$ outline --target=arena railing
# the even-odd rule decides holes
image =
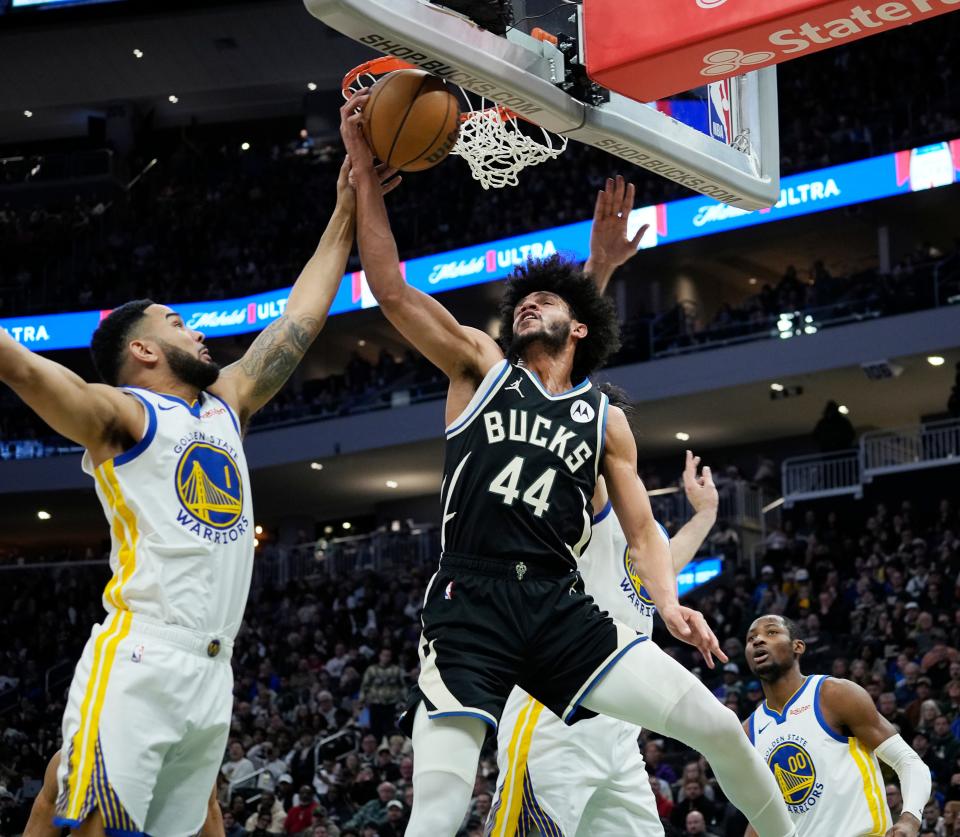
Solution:
[[[889,430],[874,431],[863,434],[860,443],[863,454],[863,478],[867,482],[880,475],[919,469],[960,464],[960,419],[948,419],[940,421]]]
[[[857,448],[835,452],[788,458],[784,460],[782,467],[782,478],[785,504],[788,508],[797,502],[810,499],[820,499],[834,496],[853,495],[858,498],[862,497],[863,486],[860,452]]]
[[[960,464],[960,417],[887,430],[873,431],[863,434],[856,448],[837,452],[789,458],[782,464],[782,480],[785,504],[788,508],[797,502],[843,495],[863,496],[863,487],[877,476],[908,471]]]

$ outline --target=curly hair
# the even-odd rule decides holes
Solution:
[[[619,326],[614,305],[599,293],[594,281],[583,273],[576,264],[556,255],[540,261],[531,260],[519,266],[507,280],[500,306],[500,344],[508,358],[514,337],[513,330],[514,311],[519,302],[532,293],[543,292],[555,294],[565,301],[575,319],[587,326],[588,335],[577,342],[571,376],[572,382],[579,382],[601,367],[620,347]]]

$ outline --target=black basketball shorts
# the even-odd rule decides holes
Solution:
[[[474,715],[496,728],[509,693],[517,684],[569,724],[595,714],[580,706],[591,690],[630,647],[649,638],[614,620],[585,593],[580,573],[565,571],[549,572],[519,560],[473,559],[444,555],[425,595],[419,651],[421,671],[400,724],[409,732],[417,706],[422,700],[430,718]]]

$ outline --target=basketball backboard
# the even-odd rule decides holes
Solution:
[[[587,79],[583,42],[583,13],[579,3],[567,2],[558,7],[557,0],[512,0],[513,21],[502,36],[482,28],[460,14],[422,0],[304,0],[308,11],[322,22],[381,53],[394,56],[437,75],[473,93],[499,103],[545,129],[592,146],[728,204],[747,210],[769,207],[779,199],[779,150],[775,67],[715,83],[659,102],[641,103],[601,87]],[[557,44],[530,36],[536,26],[558,38]]]

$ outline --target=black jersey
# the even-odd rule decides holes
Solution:
[[[549,394],[533,371],[505,360],[491,368],[465,411],[447,428],[446,459],[441,493],[443,514],[442,547],[444,554],[460,557],[518,559],[539,564],[575,568],[577,560],[590,541],[593,497],[604,441],[608,399],[587,381],[560,395]]]

